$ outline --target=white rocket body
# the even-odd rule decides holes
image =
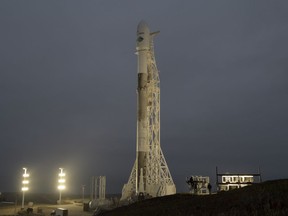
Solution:
[[[136,147],[136,160],[133,167],[127,184],[123,185],[121,201],[128,201],[135,196],[140,196],[140,195],[156,197],[168,195],[176,193],[176,188],[169,170],[160,145],[160,85],[159,72],[155,60],[154,53],[153,38],[159,32],[152,32],[151,34],[147,24],[142,20],[137,27],[137,41],[136,46],[138,62],[137,75],[138,73],[137,100],[137,124]]]
[[[148,135],[148,125],[147,108],[148,102],[147,104],[148,99],[147,90],[148,77],[147,62],[147,53],[149,49],[150,43],[150,31],[146,23],[142,21],[139,24],[137,30],[137,43],[136,47],[138,58],[138,83],[137,92],[138,96],[137,105],[137,166],[136,170],[137,176],[137,188],[138,188],[137,192],[145,192],[145,169],[147,161],[147,155],[149,151]]]

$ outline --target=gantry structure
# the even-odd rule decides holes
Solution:
[[[153,42],[154,36],[160,32],[150,33],[150,45],[149,49],[147,53],[147,69],[148,73],[147,94],[148,103],[147,110],[148,125],[147,130],[147,135],[149,146],[149,151],[146,160],[147,162],[142,174],[140,175],[145,175],[142,179],[146,182],[137,182],[138,177],[140,170],[137,169],[137,156],[128,181],[123,187],[121,200],[126,200],[133,197],[139,195],[139,188],[141,185],[145,185],[144,191],[145,195],[156,197],[168,195],[176,193],[176,187],[174,183],[161,148],[160,143],[160,85],[159,72],[156,64],[154,52],[154,44]]]

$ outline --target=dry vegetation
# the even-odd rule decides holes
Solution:
[[[183,216],[247,216],[288,216],[288,180],[279,180],[275,181],[271,181],[227,192],[222,192],[214,195],[202,196],[195,196],[187,194],[179,194],[163,197],[150,199],[138,202],[130,205],[117,208],[110,211],[101,213],[100,216],[145,216],[149,215],[158,216]]]

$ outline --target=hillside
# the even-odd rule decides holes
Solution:
[[[214,195],[202,196],[198,196],[187,194],[179,194],[140,201],[130,205],[117,208],[110,211],[101,213],[100,216],[145,216],[149,215],[158,216],[187,216],[243,216],[250,215],[261,216],[288,216],[288,180],[277,180],[275,181],[270,181],[236,190],[226,192],[222,192]]]

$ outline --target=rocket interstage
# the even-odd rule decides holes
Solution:
[[[159,75],[155,60],[154,53],[153,38],[158,32],[151,33],[147,25],[143,20],[138,24],[137,31],[137,40],[136,45],[138,64],[137,75],[138,73],[137,98],[137,125],[136,148],[136,160],[131,173],[127,184],[123,187],[121,200],[126,200],[140,194],[149,195],[153,197],[162,196],[176,193],[176,188],[166,162],[160,146],[160,84]]]

